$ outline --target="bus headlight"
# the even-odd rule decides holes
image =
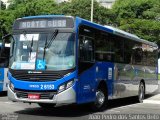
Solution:
[[[9,86],[12,91],[14,91],[14,86],[12,82],[9,82]]]
[[[73,84],[74,82],[74,80],[70,80],[72,81],[67,82],[66,87],[66,89],[70,88]]]
[[[73,80],[66,82],[66,83],[59,86],[58,93],[59,93],[69,88],[74,84],[74,80]]]
[[[65,84],[64,84],[60,86],[58,90],[58,94],[59,93],[65,90]]]

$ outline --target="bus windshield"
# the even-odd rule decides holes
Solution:
[[[57,31],[56,31],[52,33],[48,33],[22,34],[18,34],[14,35],[15,42],[13,47],[12,54],[10,61],[10,67],[11,69],[22,70],[52,70],[54,71],[71,69],[75,67],[75,42],[74,38],[75,38],[73,33],[61,33]]]

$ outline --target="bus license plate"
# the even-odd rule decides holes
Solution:
[[[28,98],[31,99],[40,99],[40,95],[38,94],[28,94]]]

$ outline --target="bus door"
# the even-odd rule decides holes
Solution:
[[[94,87],[95,89],[95,76],[94,53],[94,42],[92,37],[89,37],[84,35],[80,35],[79,38],[79,61],[78,65],[79,77],[78,96],[77,101],[79,103],[84,103],[89,102],[94,100],[95,96]]]

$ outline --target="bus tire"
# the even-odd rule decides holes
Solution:
[[[46,109],[50,109],[54,108],[55,104],[45,103],[38,103],[38,105],[42,108]]]
[[[106,87],[101,85],[102,86],[98,87],[98,89],[96,91],[96,97],[95,101],[91,104],[91,107],[93,111],[100,111],[104,110],[107,106],[108,100],[108,96]]]
[[[138,93],[138,101],[141,103],[143,103],[144,98],[145,94],[145,87],[143,82],[140,82]]]

